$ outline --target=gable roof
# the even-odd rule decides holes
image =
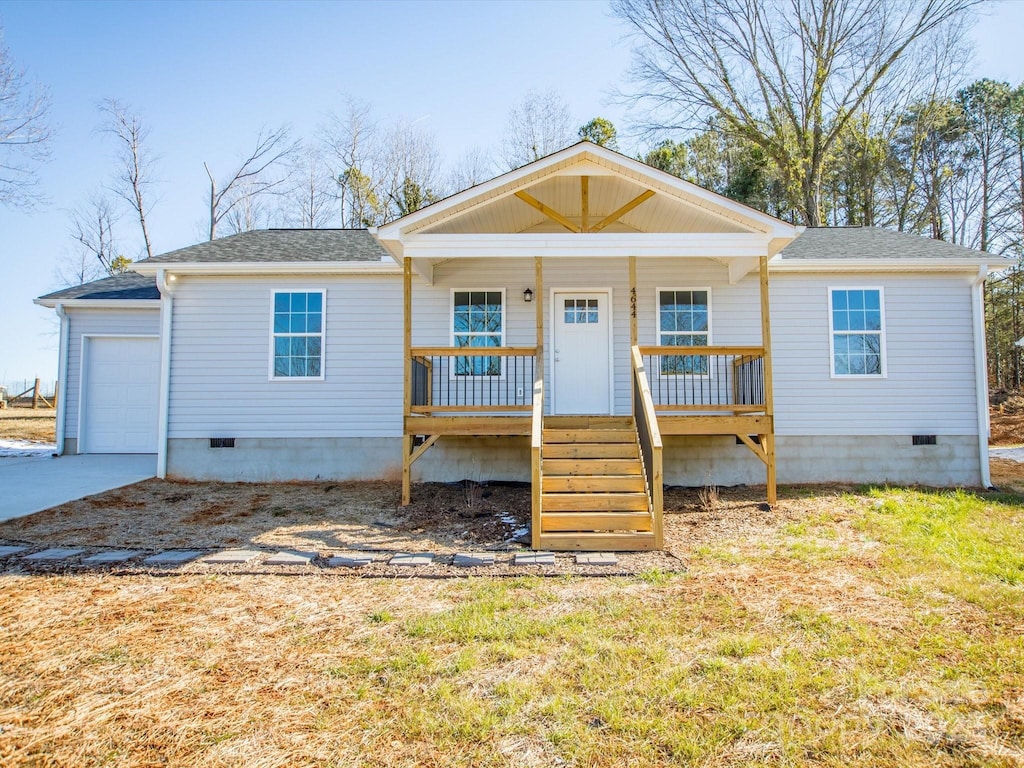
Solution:
[[[822,227],[808,228],[780,252],[779,256],[784,261],[845,260],[887,260],[896,259],[961,261],[972,260],[980,264],[987,264],[1002,258],[989,253],[909,233],[874,227],[849,226],[845,227]]]
[[[61,302],[84,300],[101,302],[106,301],[159,301],[160,295],[154,278],[131,272],[127,272],[80,285],[59,290],[41,297],[35,302],[47,306],[55,306]]]
[[[585,140],[449,197],[378,228],[377,235],[397,259],[403,257],[405,237],[416,236],[541,233],[538,224],[551,225],[551,219],[563,225],[560,234],[593,235],[612,221],[620,233],[738,234],[748,233],[789,242],[801,229],[773,217],[619,153]],[[589,196],[584,185],[591,182]]]
[[[167,264],[268,263],[377,262],[388,259],[388,254],[367,229],[268,229],[250,231],[186,247],[137,262],[137,264],[158,266]]]

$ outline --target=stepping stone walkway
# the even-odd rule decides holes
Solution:
[[[533,551],[535,552],[517,552],[514,557],[514,565],[555,565],[555,557],[553,552]]]
[[[389,565],[403,567],[414,567],[430,565],[434,559],[434,555],[429,553],[401,553],[393,556],[389,561]]]
[[[493,566],[495,562],[495,555],[492,553],[458,553],[454,556],[453,565],[461,567],[488,566]]]
[[[29,548],[25,546],[0,546],[0,558],[4,558],[24,551]]]
[[[373,561],[373,556],[369,554],[354,554],[350,555],[341,555],[332,557],[326,560],[327,567],[339,567],[360,568],[370,565]]]
[[[313,559],[318,555],[314,552],[281,551],[270,556],[265,562],[266,565],[309,565]]]
[[[216,565],[241,564],[247,563],[256,558],[262,553],[258,550],[246,549],[234,549],[232,550],[225,550],[213,553],[202,558],[200,562],[205,564]]]
[[[168,550],[146,558],[143,563],[147,565],[177,565],[186,563],[202,555],[204,551],[198,550]]]
[[[576,565],[606,566],[613,566],[619,563],[617,556],[611,553],[578,553],[575,557]]]
[[[78,555],[85,551],[84,549],[56,548],[51,548],[24,557],[23,559],[33,561],[53,561],[69,559]]]
[[[139,550],[126,551],[122,550],[115,550],[98,553],[84,559],[82,563],[91,564],[103,564],[124,562],[144,553]]]

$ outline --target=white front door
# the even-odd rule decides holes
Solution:
[[[554,331],[552,357],[553,414],[611,414],[611,326],[609,293],[554,292],[553,297]]]

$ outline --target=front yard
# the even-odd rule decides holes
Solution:
[[[680,491],[668,516],[672,550],[686,571],[640,570],[634,576],[609,578],[365,579],[318,569],[301,576],[237,574],[4,574],[0,580],[0,765],[368,766],[659,766],[663,765],[1024,766],[1024,499],[1014,495],[898,490],[788,488],[771,514],[759,508],[756,492],[725,491],[716,503]],[[110,513],[94,508],[95,524],[80,526],[67,538],[102,537],[105,523],[121,540],[145,514],[129,505]],[[237,535],[293,536],[303,520],[267,507],[226,526],[260,524]],[[391,502],[379,487],[366,495],[370,526]],[[382,527],[387,536],[430,537],[412,516],[409,529]],[[187,500],[166,503],[182,520],[203,514]]]

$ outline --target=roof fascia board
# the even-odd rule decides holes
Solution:
[[[883,258],[865,259],[812,259],[788,260],[776,258],[769,261],[769,267],[772,272],[816,273],[867,272],[967,272],[976,273],[979,268],[984,268],[989,272],[997,271],[998,267],[993,267],[980,259],[919,258],[909,259],[902,258],[892,259]]]
[[[36,299],[32,302],[41,307],[54,308],[58,305],[62,305],[66,308],[119,309],[160,309],[160,299],[127,299],[123,300],[113,299],[87,299],[83,298],[69,299],[54,298],[56,299]]]
[[[189,262],[173,263],[165,262],[137,263],[134,270],[143,275],[155,275],[160,268],[170,273],[184,275],[191,274],[214,275],[259,274],[341,274],[364,275],[385,275],[400,274],[400,268],[389,262],[373,262],[226,262],[222,263],[210,262]]]
[[[769,237],[758,233],[722,233],[691,235],[675,233],[599,233],[589,234],[567,233],[520,233],[509,235],[410,235],[403,246],[406,258],[429,259],[436,262],[442,259],[518,257],[588,257],[599,258],[628,256],[655,257],[745,258],[768,255]]]

